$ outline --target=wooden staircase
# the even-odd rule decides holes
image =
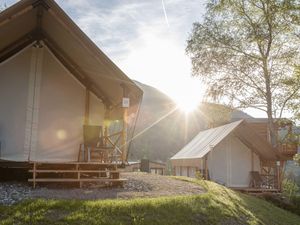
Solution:
[[[95,184],[100,185],[104,187],[111,186],[122,186],[126,179],[120,179],[120,171],[118,171],[118,165],[114,163],[87,162],[61,162],[57,163],[49,162],[32,162],[30,171],[28,172],[32,173],[32,179],[27,180],[32,183],[34,188],[35,188],[38,183],[73,183],[78,184],[80,188],[83,187],[84,183]]]

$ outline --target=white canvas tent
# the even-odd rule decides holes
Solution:
[[[103,126],[104,120],[124,120],[124,110],[122,106],[122,98],[127,96],[130,100],[130,107],[126,112],[131,118],[137,116],[136,112],[142,96],[142,91],[87,37],[53,0],[23,0],[0,13],[0,144],[0,160],[21,161],[73,161],[77,160],[79,144],[83,142],[82,127],[84,123]]]
[[[261,171],[261,167],[262,161],[268,161],[275,162],[278,158],[276,153],[269,143],[264,140],[258,135],[255,132],[245,121],[241,120],[222,126],[202,131],[197,135],[181,150],[170,159],[176,176],[187,176],[194,177],[197,170],[199,170],[203,172],[208,171],[210,179],[230,187],[248,187],[250,180],[250,171]]]

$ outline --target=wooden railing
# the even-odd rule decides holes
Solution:
[[[278,187],[277,181],[276,179],[276,175],[272,175],[262,174],[260,175],[262,179],[262,187],[268,189],[274,189]]]
[[[114,150],[112,154],[114,161],[118,161],[121,160],[122,151],[121,148],[122,148],[119,144],[120,138],[121,140],[122,131],[121,131],[108,135],[109,136],[104,136],[104,142],[105,146],[109,146],[113,148]],[[114,136],[114,141],[113,139]]]

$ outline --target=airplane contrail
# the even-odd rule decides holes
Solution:
[[[162,0],[162,6],[165,18],[168,28],[169,26],[170,28],[169,23],[166,11],[165,7],[164,0]]]

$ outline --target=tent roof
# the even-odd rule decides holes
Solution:
[[[0,63],[6,60],[27,46],[36,43],[40,40],[45,44],[64,65],[83,85],[87,87],[102,100],[108,106],[112,108],[120,108],[122,99],[124,92],[130,97],[132,104],[139,102],[142,95],[142,90],[119,69],[80,29],[55,2],[54,0],[23,0],[0,13],[0,34],[1,38],[0,47]]]
[[[275,151],[268,142],[264,140],[251,129],[244,120],[240,120],[235,122],[231,123],[218,127],[202,131],[197,135],[181,150],[171,158],[171,160],[188,159],[198,159],[203,157],[222,141],[224,139],[231,134],[233,134],[239,138],[241,142],[251,149],[259,155],[266,160],[277,160],[277,155]]]

